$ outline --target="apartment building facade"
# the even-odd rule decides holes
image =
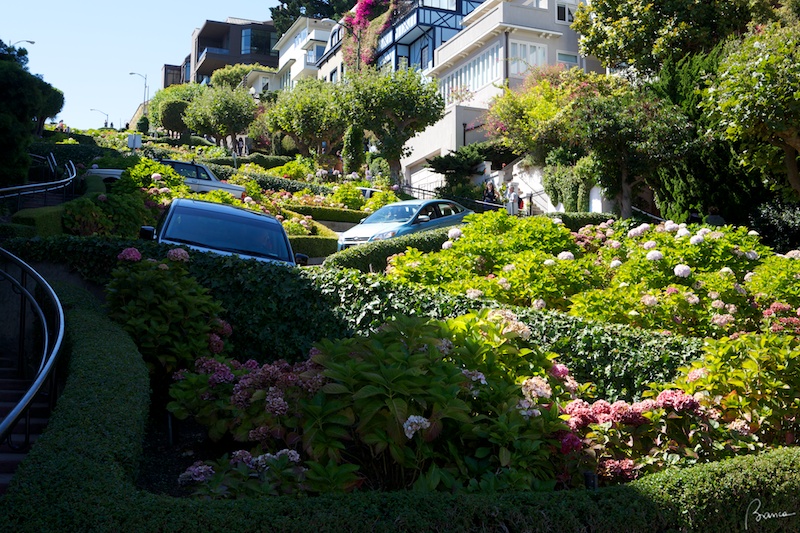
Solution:
[[[277,68],[278,89],[291,89],[301,78],[317,78],[319,70],[318,64],[324,55],[332,30],[337,25],[336,21],[329,19],[315,19],[307,17],[299,17],[293,24],[281,37],[273,47],[279,58]]]

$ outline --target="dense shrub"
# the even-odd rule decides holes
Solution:
[[[785,253],[793,249],[800,248],[800,204],[784,202],[779,200],[774,200],[773,202],[760,205],[750,216],[750,226],[760,234],[765,244],[769,245],[779,253]]]
[[[314,220],[353,223],[358,223],[368,215],[362,211],[355,211],[348,209],[344,209],[332,207],[292,204],[288,208],[299,214],[312,216]]]
[[[154,224],[155,220],[151,213],[144,205],[143,199],[137,194],[108,194],[100,193],[86,195],[81,198],[63,204],[63,213],[62,222],[65,232],[76,235],[96,235],[118,236],[124,238],[136,238],[142,225]]]
[[[609,220],[616,220],[616,215],[609,213],[570,212],[545,213],[544,216],[551,218],[557,218],[569,229],[576,232],[585,226],[590,225],[598,225]]]
[[[350,183],[345,183],[339,185],[336,187],[332,196],[332,201],[338,204],[341,204],[348,209],[355,210],[361,210],[366,201],[365,197],[357,187]]]
[[[269,156],[257,152],[246,155],[236,157],[236,163],[239,165],[253,163],[265,169],[270,169],[281,166],[294,159],[288,156]],[[234,157],[216,157],[207,159],[204,162],[223,166],[234,167]]]
[[[307,182],[288,179],[264,173],[253,171],[246,168],[235,169],[228,166],[209,164],[209,168],[221,179],[226,180],[238,173],[244,174],[256,181],[261,189],[266,190],[298,192],[308,189],[317,194],[331,194],[333,190],[329,187],[313,184]]]

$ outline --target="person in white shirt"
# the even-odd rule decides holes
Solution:
[[[516,216],[519,212],[519,194],[516,187],[513,183],[509,185],[506,194],[506,204],[507,210],[509,215]]]

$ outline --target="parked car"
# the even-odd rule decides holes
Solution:
[[[241,198],[245,191],[245,187],[221,181],[206,165],[200,163],[172,160],[161,160],[160,163],[171,167],[184,178],[185,182],[193,192],[202,193],[217,190],[228,192],[237,198]],[[108,183],[118,180],[124,171],[123,169],[110,169],[99,168],[86,170],[85,175],[95,175],[102,176],[104,182]]]
[[[293,266],[308,264],[308,257],[304,254],[294,254],[288,237],[280,221],[272,216],[236,206],[191,199],[180,198],[173,200],[155,228],[151,226],[143,226],[140,232],[142,238],[175,245],[182,245],[201,252],[210,252],[225,255],[232,255]]]
[[[431,200],[409,200],[392,203],[382,207],[364,219],[357,225],[341,234],[338,241],[338,250],[373,241],[382,240],[407,234],[437,228],[455,225],[462,223],[465,216],[474,212],[453,201],[441,199]]]
[[[374,194],[378,192],[383,192],[379,189],[360,186],[356,188],[361,192],[365,199],[370,199]]]
[[[185,182],[193,192],[200,193],[208,192],[212,190],[220,190],[231,193],[235,197],[240,198],[245,191],[245,187],[221,181],[206,165],[198,163],[173,160],[161,160],[160,163],[171,167],[179,174],[183,177]]]

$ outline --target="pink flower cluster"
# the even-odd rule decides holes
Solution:
[[[696,399],[682,391],[677,389],[668,389],[660,392],[656,400],[656,406],[660,408],[670,408],[677,412],[689,412],[694,413],[698,412],[700,406]]]
[[[189,262],[189,254],[185,249],[181,248],[171,248],[167,253],[167,258],[172,261],[179,262]]]
[[[221,353],[224,349],[224,341],[215,333],[210,333],[208,339],[208,346],[211,353],[216,354]]]
[[[204,482],[210,479],[215,473],[214,469],[210,466],[205,464],[201,461],[197,461],[179,476],[179,484],[184,485],[194,482]]]
[[[117,257],[118,260],[124,261],[137,262],[141,260],[142,256],[138,249],[134,247],[130,247],[123,250]]]
[[[403,425],[404,432],[407,438],[411,439],[417,431],[427,429],[431,426],[429,420],[424,417],[416,415],[410,415]]]
[[[651,411],[657,406],[653,400],[646,400],[632,404],[620,400],[611,404],[604,400],[599,400],[591,404],[581,399],[575,399],[563,408],[564,413],[570,415],[567,425],[574,431],[586,428],[589,424],[611,422],[626,425],[639,426],[645,424],[647,420],[643,413]]]
[[[634,461],[630,459],[615,460],[613,459],[602,459],[598,465],[598,473],[602,478],[624,481],[630,481],[636,478],[638,473]]]
[[[567,432],[560,438],[561,449],[561,453],[565,455],[573,451],[580,451],[582,448],[582,441],[579,436],[571,432]]]
[[[196,373],[209,375],[209,385],[213,387],[221,383],[231,383],[235,380],[235,376],[229,367],[225,364],[210,358],[198,358],[195,362]]]

